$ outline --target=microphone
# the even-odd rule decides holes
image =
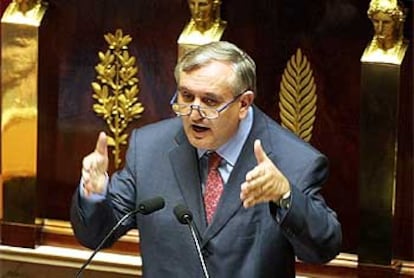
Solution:
[[[165,207],[165,202],[162,197],[158,196],[153,198],[142,201],[135,210],[133,210],[124,215],[114,226],[110,231],[99,244],[95,249],[86,262],[82,266],[79,270],[76,275],[77,278],[80,277],[83,271],[89,264],[97,253],[102,247],[108,239],[126,219],[138,213],[145,215],[147,215],[161,209]]]
[[[133,214],[139,213],[145,215],[150,214],[154,212],[163,208],[164,208],[165,204],[165,202],[163,198],[159,196],[149,199],[145,200],[139,204],[137,209],[131,212]]]
[[[204,259],[204,258],[201,251],[199,241],[197,237],[195,232],[195,228],[192,223],[193,217],[191,212],[188,208],[181,204],[179,204],[174,207],[173,211],[178,221],[182,224],[188,225],[189,228],[194,242],[196,247],[196,248],[205,278],[209,278],[209,276]]]
[[[187,224],[187,225],[191,223],[193,218],[192,215],[192,214],[184,205],[180,204],[178,204],[174,209],[174,213],[178,221],[182,224]]]

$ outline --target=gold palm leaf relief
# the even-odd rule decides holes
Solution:
[[[293,132],[305,141],[309,142],[312,136],[313,125],[315,121],[317,95],[316,94],[316,86],[315,84],[312,70],[306,56],[302,55],[302,51],[299,47],[296,53],[288,62],[283,74],[280,86],[279,98],[279,102],[281,125]]]
[[[134,56],[130,56],[127,45],[133,40],[128,34],[124,36],[122,30],[117,29],[115,34],[107,33],[104,37],[109,46],[106,52],[99,52],[98,56],[101,62],[94,67],[97,74],[97,81],[91,83],[94,94],[92,96],[97,102],[92,107],[95,113],[104,119],[109,129],[108,140],[108,145],[114,148],[112,152],[115,158],[115,168],[119,168],[121,163],[120,154],[120,146],[127,144],[128,135],[125,130],[130,122],[141,117],[144,108],[138,100],[138,95],[139,91],[138,84],[139,81],[136,75],[139,69],[135,66],[136,60]]]

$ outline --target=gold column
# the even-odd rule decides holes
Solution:
[[[359,179],[360,185],[360,235],[358,255],[361,269],[373,265],[380,265],[390,269],[393,268],[393,251],[392,232],[395,204],[398,146],[398,103],[400,91],[400,71],[405,52],[407,48],[407,43],[402,36],[402,30],[405,17],[404,8],[394,0],[373,0],[370,4],[368,15],[374,25],[375,36],[365,50],[361,58],[362,65],[361,72],[361,103],[360,126],[360,174]],[[366,277],[370,277],[371,273],[367,273]]]
[[[371,263],[385,265],[390,265],[392,258],[392,226],[396,186],[396,175],[398,148],[397,144],[398,104],[400,72],[399,67],[395,65],[362,63],[362,89],[360,125],[360,205],[361,212],[360,227],[359,262],[364,263]]]
[[[2,224],[2,243],[13,245],[33,245],[33,242],[27,244],[15,242],[19,237],[7,235],[9,225],[16,225],[20,227],[34,225],[35,217],[35,196],[37,149],[37,94],[39,27],[46,10],[45,6],[39,1],[19,1],[13,0],[6,9],[1,20],[1,124],[1,169],[2,183],[1,187],[3,197],[1,214]]]

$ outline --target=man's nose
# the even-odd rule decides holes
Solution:
[[[196,121],[194,120],[199,120],[205,118],[201,115],[200,106],[198,105],[192,104],[191,107],[191,111],[189,116],[192,120]]]
[[[200,107],[202,103],[201,98],[199,97],[194,97],[192,103],[191,101],[191,106],[195,106]]]

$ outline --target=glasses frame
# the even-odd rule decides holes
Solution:
[[[230,101],[222,105],[221,107],[217,108],[213,108],[203,107],[199,105],[191,104],[179,104],[176,102],[178,97],[178,92],[175,92],[175,93],[170,101],[170,106],[171,104],[172,109],[177,116],[190,116],[193,111],[194,110],[198,110],[197,111],[202,118],[209,119],[217,119],[220,115],[220,113],[226,109],[239,98],[247,92],[247,90],[246,90],[241,93],[237,95]],[[190,108],[189,112],[184,114],[178,112],[174,109],[174,105],[177,105],[182,107],[183,108]],[[206,110],[205,109],[213,111],[217,112],[216,113],[215,117],[207,116],[205,115],[202,111]]]

